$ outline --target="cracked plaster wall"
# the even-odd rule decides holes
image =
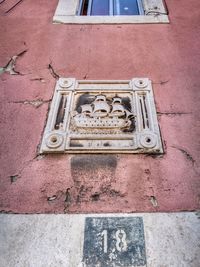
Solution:
[[[200,209],[199,156],[200,152],[199,135],[199,94],[200,78],[198,67],[200,60],[199,44],[200,40],[199,29],[199,14],[200,4],[198,0],[182,0],[181,6],[174,0],[167,0],[171,24],[158,25],[52,25],[52,18],[57,4],[57,0],[21,1],[16,5],[17,1],[8,1],[0,4],[0,77],[1,148],[0,161],[0,211],[5,212],[21,213],[46,212],[98,212],[171,211]],[[166,154],[162,156],[130,155],[91,155],[50,155],[42,156],[37,154],[56,80],[59,77],[75,77],[79,79],[129,79],[133,77],[148,77],[152,80],[157,109]]]

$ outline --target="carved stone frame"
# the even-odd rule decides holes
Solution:
[[[148,78],[135,78],[131,80],[77,80],[74,78],[60,78],[57,82],[51,106],[40,149],[40,153],[159,153],[163,153],[162,143],[157,118],[151,82]],[[104,95],[108,98],[115,96],[128,98],[130,103],[130,111],[134,116],[134,129],[127,132],[122,129],[110,131],[107,129],[105,130],[100,127],[95,126],[93,131],[91,127],[79,128],[74,130],[73,122],[74,118],[77,113],[77,104],[81,96],[90,94],[93,98],[97,95]],[[100,122],[102,118],[98,118]]]

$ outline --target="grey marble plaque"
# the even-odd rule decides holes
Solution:
[[[83,254],[83,260],[84,266],[89,267],[125,267],[146,266],[145,242],[143,224],[143,219],[140,217],[94,217],[86,218],[85,225],[84,245]]]

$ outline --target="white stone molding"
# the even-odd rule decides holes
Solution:
[[[129,24],[136,23],[134,24],[147,23],[145,24],[152,23],[169,23],[168,15],[162,0],[142,0],[145,15],[121,16],[78,16],[79,0],[59,0],[57,8],[53,18],[53,23],[80,24]]]
[[[157,118],[151,82],[148,78],[135,78],[131,80],[77,80],[74,78],[60,78],[57,82],[49,114],[40,149],[40,153],[159,153],[163,153],[162,143]]]

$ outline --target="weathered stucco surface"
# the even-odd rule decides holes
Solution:
[[[199,250],[200,242],[200,234],[199,213],[191,212],[181,212],[177,213],[162,213],[106,214],[60,214],[18,215],[6,214],[0,215],[0,238],[1,236],[0,248],[1,266],[17,267],[15,266],[46,267],[58,266],[61,267],[87,267],[83,262],[84,255],[85,227],[86,221],[89,217],[94,219],[95,217],[104,219],[109,218],[119,222],[118,219],[121,215],[125,220],[129,219],[133,221],[135,216],[138,219],[143,220],[144,229],[147,264],[141,266],[156,267],[198,267],[200,260]],[[101,251],[102,244],[98,244],[95,248],[94,235],[91,243],[96,253],[96,259],[100,258],[98,252]],[[120,266],[116,264],[118,257],[110,260],[110,266]],[[138,234],[131,240],[137,244],[138,239]],[[101,256],[104,260],[104,264],[110,258]],[[96,267],[101,265],[93,263],[93,265],[86,265]],[[121,266],[134,266],[122,264]],[[112,228],[115,225],[110,224]],[[132,255],[136,255],[133,251]],[[123,257],[126,259],[130,257]]]
[[[0,5],[0,67],[6,67],[11,57],[19,55],[15,61],[15,71],[20,72],[12,76],[6,68],[1,70],[0,81],[1,121],[0,134],[1,156],[0,202],[0,211],[19,213],[107,212],[166,211],[192,210],[200,208],[200,169],[199,162],[200,152],[199,133],[200,123],[199,102],[200,74],[199,70],[200,54],[199,46],[200,40],[199,27],[200,19],[199,15],[200,5],[199,0],[181,1],[167,0],[171,23],[163,25],[52,25],[52,19],[57,4],[56,0],[48,1],[42,0],[34,1],[23,1],[9,12],[5,13],[12,5],[14,1],[6,1]],[[130,155],[51,155],[41,156],[37,154],[57,76],[64,77],[75,77],[79,79],[129,79],[133,77],[147,77],[152,79],[159,121],[166,153],[162,156]],[[28,50],[20,55],[24,50]]]

